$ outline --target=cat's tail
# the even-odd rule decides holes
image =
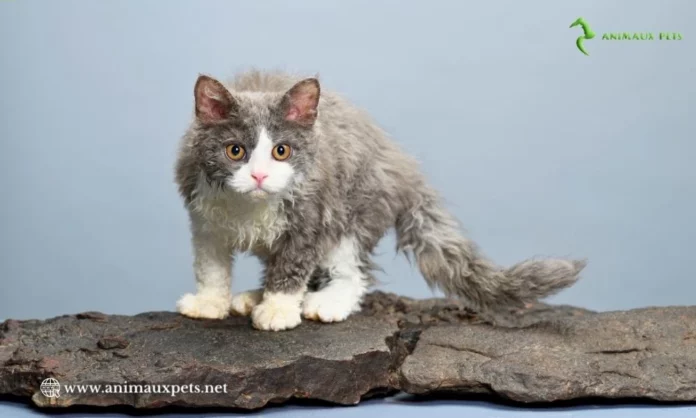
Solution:
[[[501,268],[482,256],[475,243],[467,239],[455,219],[444,209],[436,196],[425,196],[421,195],[417,204],[411,205],[410,209],[402,212],[397,218],[396,224],[398,249],[404,251],[408,255],[412,252],[423,275],[431,288],[440,288],[447,296],[455,296],[463,300],[472,309],[482,314],[493,314],[510,312],[510,308],[516,308],[550,295],[571,285],[578,280],[580,271],[586,266],[585,260],[544,259],[523,261],[509,268]]]

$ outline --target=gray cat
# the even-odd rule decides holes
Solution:
[[[300,79],[283,73],[251,71],[240,74],[226,86],[211,77],[201,75],[194,86],[195,116],[181,143],[176,168],[176,181],[190,216],[198,293],[183,296],[176,305],[181,314],[198,318],[223,318],[231,312],[251,316],[254,328],[277,331],[297,327],[303,317],[324,322],[342,321],[358,309],[368,286],[373,283],[371,253],[390,227],[396,227],[399,251],[413,255],[428,284],[462,300],[479,313],[493,313],[520,306],[574,284],[586,262],[553,259],[524,261],[510,268],[500,268],[484,258],[471,241],[464,237],[455,219],[444,208],[437,193],[425,181],[414,159],[403,153],[367,115],[336,94],[321,91],[317,78]],[[231,296],[230,289],[232,259],[237,252],[251,252],[264,264],[263,288]]]

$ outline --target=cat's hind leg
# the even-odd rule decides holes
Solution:
[[[234,314],[246,316],[250,315],[253,308],[262,302],[263,296],[263,289],[256,289],[236,294],[232,299],[231,304],[231,310]]]
[[[371,283],[366,256],[357,240],[352,235],[341,239],[338,245],[331,251],[319,267],[328,273],[329,279],[327,284],[315,291],[306,293],[303,302],[303,316],[308,319],[324,322],[338,322],[347,319],[350,314],[360,310],[360,305],[363,296]]]

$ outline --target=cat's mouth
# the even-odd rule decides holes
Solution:
[[[264,185],[258,186],[260,185],[241,184],[233,178],[231,178],[226,181],[227,187],[240,196],[246,198],[253,200],[264,200],[275,194],[274,190],[270,190]]]
[[[267,191],[262,188],[256,188],[246,193],[248,196],[255,200],[262,200],[267,198],[267,197],[271,195],[271,193]]]

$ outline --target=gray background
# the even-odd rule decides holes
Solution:
[[[320,74],[324,88],[337,90],[368,111],[404,148],[422,161],[424,171],[487,255],[504,265],[532,256],[552,255],[590,258],[582,282],[550,300],[603,310],[655,305],[696,303],[693,271],[696,201],[695,131],[696,85],[695,3],[687,1],[425,1],[141,1],[0,1],[0,93],[0,191],[0,318],[39,318],[87,310],[129,314],[150,310],[171,310],[180,295],[194,288],[186,216],[172,180],[176,145],[192,114],[192,86],[199,71],[223,78],[250,66]],[[596,409],[527,411],[477,404],[439,402],[435,408],[380,400],[360,409],[331,409],[336,416],[373,412],[392,414],[476,413],[486,416],[597,414]],[[385,269],[382,289],[417,297],[433,295],[402,256],[394,256],[394,237],[388,236],[380,247],[378,261]],[[599,40],[604,31],[680,31],[685,39],[679,42],[612,42]],[[234,291],[255,287],[261,271],[253,259],[245,259],[235,267]],[[586,18],[598,36],[586,44],[592,56],[583,56],[573,44],[581,29],[568,27],[579,15]],[[5,404],[0,411],[15,415],[26,412],[22,406]],[[327,410],[295,410],[326,415]],[[659,412],[686,413],[686,408]]]

